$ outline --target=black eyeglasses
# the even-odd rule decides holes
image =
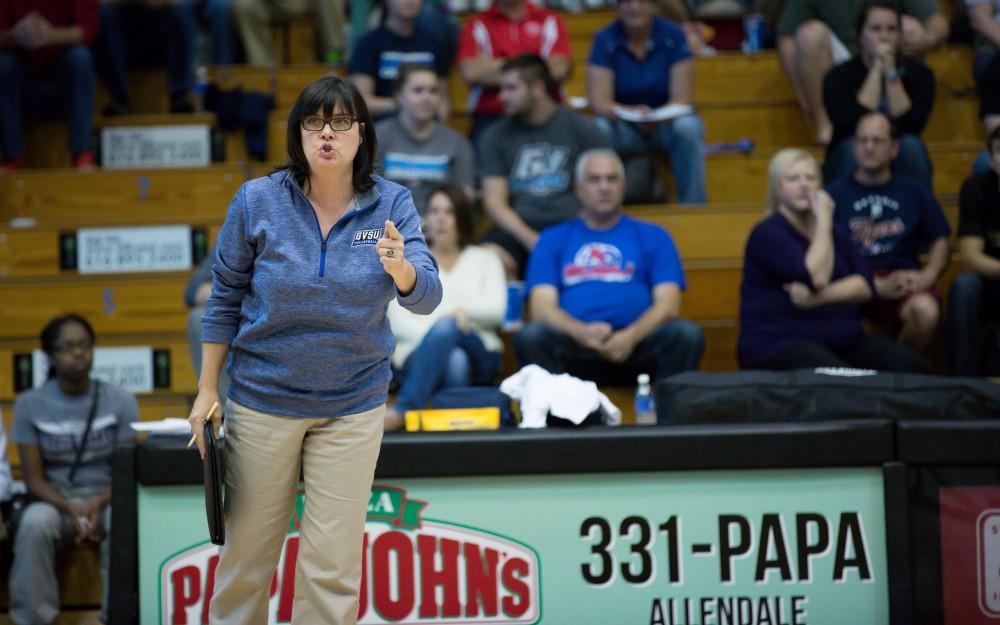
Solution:
[[[54,351],[58,353],[71,353],[76,351],[89,352],[93,350],[94,346],[93,342],[89,341],[82,341],[84,342],[70,343],[62,343],[54,345]]]
[[[302,119],[302,128],[307,131],[321,131],[329,123],[331,130],[341,132],[349,130],[354,124],[357,119],[347,116],[338,116],[327,119],[321,117],[311,116]]]

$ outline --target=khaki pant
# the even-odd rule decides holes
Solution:
[[[258,625],[267,623],[269,589],[292,513],[301,466],[304,475],[305,505],[301,523],[292,624],[355,625],[358,615],[364,526],[367,506],[382,436],[385,405],[368,411],[335,418],[291,418],[260,412],[229,401],[226,408],[225,458],[226,462],[226,540],[217,569],[209,621],[213,625]]]
[[[267,65],[272,66],[276,64],[272,44],[273,37],[272,26],[275,21],[281,21],[311,13],[316,16],[321,45],[325,51],[334,50],[346,50],[346,41],[344,31],[345,24],[343,0],[233,0],[232,9],[242,39],[248,62],[254,65]]]

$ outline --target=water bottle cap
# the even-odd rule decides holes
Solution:
[[[640,374],[639,374],[637,379],[639,384],[649,384],[650,380],[649,374],[644,373]]]

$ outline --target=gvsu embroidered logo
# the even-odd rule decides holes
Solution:
[[[585,281],[628,282],[632,279],[635,267],[633,262],[624,263],[624,258],[621,252],[616,246],[603,243],[589,243],[584,245],[577,251],[572,264],[565,266],[563,272],[563,282],[568,286]]]
[[[382,236],[382,228],[377,228],[375,229],[370,229],[360,230],[355,233],[351,245],[352,247],[356,246],[375,245]]]
[[[532,625],[541,619],[539,557],[530,546],[506,537],[453,522],[421,518],[427,502],[409,499],[403,488],[375,484],[371,492],[363,542],[362,574],[358,624],[375,625],[390,623],[422,623],[457,625],[496,623]],[[219,548],[207,542],[191,546],[162,563],[160,570],[160,625],[195,625],[208,623],[208,606],[213,593]],[[297,494],[295,514],[290,521],[282,553],[270,585],[269,625],[291,622],[300,527],[304,506],[304,494]]]

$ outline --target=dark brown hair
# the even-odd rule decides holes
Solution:
[[[501,72],[517,71],[522,81],[530,85],[539,81],[543,82],[546,91],[551,97],[556,98],[560,88],[552,76],[547,64],[543,58],[535,54],[522,54],[506,60],[501,67]]]
[[[399,65],[397,69],[397,75],[393,83],[393,95],[400,93],[405,86],[407,81],[414,74],[422,72],[429,72],[437,76],[434,68],[429,65],[422,63],[413,63],[407,62]]]
[[[456,222],[456,229],[458,233],[458,248],[463,249],[473,241],[475,232],[475,221],[474,206],[463,188],[453,183],[438,183],[431,188],[426,197],[425,214],[429,206],[431,198],[436,194],[441,193],[448,198],[453,208]]]
[[[372,176],[376,150],[376,136],[370,115],[364,99],[353,84],[336,76],[327,76],[316,80],[305,87],[298,97],[289,114],[287,125],[287,148],[289,161],[285,166],[295,177],[300,186],[304,185],[310,174],[309,164],[302,147],[301,124],[304,118],[321,111],[324,117],[331,117],[337,108],[344,114],[353,118],[358,123],[361,141],[354,159],[352,182],[355,192],[366,191],[375,185]]]

